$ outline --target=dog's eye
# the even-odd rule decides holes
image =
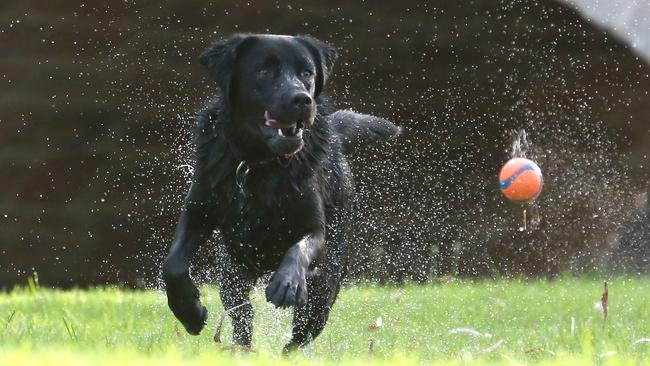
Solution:
[[[307,78],[307,79],[312,77],[313,76],[313,72],[309,70],[306,70],[302,71],[301,75],[303,78]]]

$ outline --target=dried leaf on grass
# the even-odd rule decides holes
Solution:
[[[402,300],[401,299],[402,294],[398,292],[399,293],[396,293],[391,296],[391,300],[396,303],[398,303]]]
[[[368,331],[372,332],[381,329],[383,326],[383,321],[381,317],[379,317],[375,320],[376,321],[368,326]]]

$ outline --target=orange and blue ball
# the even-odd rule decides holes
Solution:
[[[530,201],[536,199],[541,192],[543,184],[543,178],[541,170],[535,162],[525,158],[513,158],[506,163],[502,168],[499,175],[500,187],[502,192],[506,198],[515,201]]]

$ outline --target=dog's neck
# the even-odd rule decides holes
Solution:
[[[273,157],[265,160],[249,161],[234,157],[234,150],[229,150],[232,155],[231,161],[239,162],[228,169],[234,170],[234,188],[239,195],[245,199],[238,202],[245,207],[251,200],[259,202],[265,205],[271,205],[281,191],[303,192],[311,183],[311,179],[321,167],[326,160],[330,147],[331,136],[328,121],[322,116],[318,116],[316,121],[304,135],[304,148],[289,158],[279,157]]]

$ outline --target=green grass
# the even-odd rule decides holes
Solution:
[[[222,309],[215,288],[203,288],[204,302],[211,312],[209,324],[199,337],[188,336],[178,325],[166,305],[164,293],[149,291],[130,291],[110,288],[91,290],[62,291],[28,287],[0,295],[0,365],[62,364],[67,366],[85,365],[250,364],[264,365],[291,364],[435,364],[480,365],[503,364],[580,365],[600,364],[605,365],[650,364],[650,343],[632,344],[637,340],[650,337],[650,279],[620,277],[609,280],[609,317],[606,322],[597,307],[602,291],[602,279],[565,277],[551,281],[487,280],[478,282],[460,281],[419,286],[388,287],[365,285],[349,286],[343,290],[323,334],[312,344],[288,359],[281,358],[280,350],[290,337],[291,311],[277,310],[263,301],[263,288],[258,288],[252,296],[256,311],[253,353],[234,352],[212,342],[216,321]],[[450,331],[459,328],[470,328],[484,334],[478,337]],[[230,322],[226,321],[222,339],[228,345],[231,335]],[[382,317],[383,326],[373,332],[367,327]]]

